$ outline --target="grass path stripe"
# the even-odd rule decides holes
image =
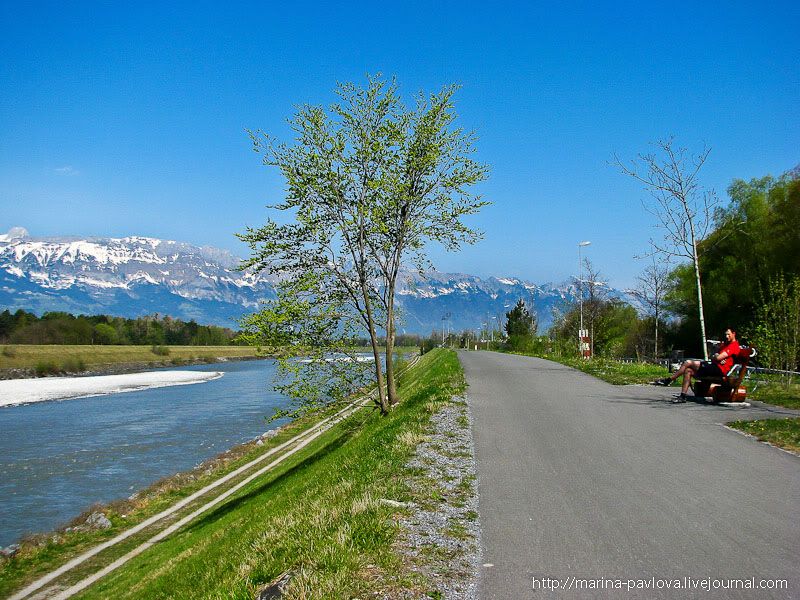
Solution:
[[[271,449],[255,459],[229,473],[161,512],[113,538],[93,548],[69,561],[57,569],[38,579],[13,595],[7,600],[22,600],[97,554],[127,539],[163,519],[172,515],[190,503],[223,484],[240,475],[275,454],[296,443],[298,447],[294,448],[279,458],[172,526],[166,529],[108,566],[60,593],[56,598],[68,598],[118,567],[148,548],[203,512],[215,505],[254,479],[304,447],[341,420],[370,401],[370,393],[359,398],[338,412],[322,420],[307,430]],[[403,371],[411,367],[420,359],[417,355],[406,367]]]
[[[175,523],[163,530],[101,570],[87,577],[53,597],[56,600],[65,600],[89,586],[135,557],[141,554],[154,545],[229,497],[251,482],[282,462],[287,458],[298,452],[335,425],[339,421],[334,421],[304,439],[296,446],[267,465],[263,467],[204,505]],[[363,401],[354,407],[351,405],[353,412],[359,408]],[[344,418],[350,414],[341,416]]]

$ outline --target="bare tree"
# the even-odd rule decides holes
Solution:
[[[652,262],[637,278],[637,287],[629,291],[642,305],[648,315],[653,317],[655,322],[654,329],[654,359],[658,359],[659,322],[664,311],[664,299],[667,291],[669,270],[666,263],[658,261],[655,254],[651,253],[650,257]]]
[[[608,289],[607,282],[602,280],[602,275],[598,269],[593,265],[589,258],[583,258],[583,279],[579,278],[578,282],[582,293],[584,288],[588,297],[583,302],[583,310],[589,326],[590,342],[590,350],[591,356],[594,356],[594,350],[595,328],[597,321],[601,314],[608,298]]]
[[[713,190],[705,190],[699,183],[699,172],[709,156],[710,147],[695,155],[690,154],[688,150],[674,145],[674,137],[656,142],[656,153],[638,155],[637,159],[625,163],[615,155],[613,163],[625,174],[644,184],[651,197],[651,202],[643,202],[645,209],[655,217],[657,226],[663,230],[663,238],[659,241],[649,240],[655,251],[670,257],[686,258],[693,262],[695,274],[699,318],[704,358],[708,359],[700,268],[699,242],[705,238],[711,228],[713,211],[717,204],[717,198]]]

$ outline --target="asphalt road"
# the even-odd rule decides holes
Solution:
[[[480,599],[619,597],[628,598],[800,598],[800,458],[723,427],[730,420],[798,414],[775,408],[730,409],[692,402],[674,405],[668,401],[675,390],[646,386],[613,386],[577,371],[545,360],[494,353],[460,352],[468,384],[468,399],[473,415],[478,473],[483,552],[479,594]],[[788,590],[666,590],[667,582],[693,585],[686,577],[693,578],[698,586],[731,585],[726,579],[788,579]],[[637,585],[654,584],[663,588],[613,590],[617,578]],[[546,578],[558,578],[567,591],[542,590]]]

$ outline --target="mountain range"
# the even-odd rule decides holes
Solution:
[[[274,275],[237,270],[242,260],[228,251],[206,246],[200,247],[180,242],[133,236],[123,238],[31,237],[25,229],[17,227],[0,236],[0,308],[14,311],[21,308],[39,314],[49,311],[63,311],[75,314],[104,314],[133,317],[156,313],[182,319],[237,328],[237,319],[248,313],[256,311],[262,301],[275,298]],[[428,335],[431,331],[477,329],[487,322],[494,324],[502,321],[505,313],[521,298],[535,308],[541,332],[550,326],[554,308],[568,304],[577,297],[572,283],[540,285],[509,277],[482,278],[465,274],[406,271],[398,285],[398,305],[402,322],[400,331]]]

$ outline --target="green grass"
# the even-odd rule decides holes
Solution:
[[[160,512],[227,473],[235,469],[310,427],[323,415],[299,419],[281,428],[278,434],[260,446],[252,442],[235,447],[213,459],[203,463],[191,471],[177,474],[163,479],[127,499],[91,507],[55,532],[30,536],[21,541],[21,549],[12,561],[0,558],[0,597],[4,597],[14,590],[20,588],[92,547],[114,537],[125,530]],[[65,531],[65,527],[74,527],[83,523],[88,515],[97,510],[102,510],[112,522],[111,529],[96,531]],[[121,555],[130,548],[123,543],[116,547],[115,555]],[[135,539],[142,541],[141,535]],[[82,573],[80,568],[75,572]]]
[[[362,410],[269,473],[252,482],[228,500],[83,592],[81,598],[190,598],[203,597],[252,598],[258,588],[288,571],[293,574],[286,595],[290,598],[313,598],[394,597],[402,590],[428,590],[431,586],[407,568],[404,558],[392,547],[399,530],[397,509],[381,502],[381,498],[407,502],[417,496],[409,484],[405,466],[432,413],[464,387],[463,375],[454,353],[442,350],[429,353],[400,378],[401,402],[388,417],[380,417],[375,410]],[[0,597],[21,586],[33,571],[45,572],[79,551],[74,547],[68,552],[50,542],[39,549],[24,549],[19,557],[0,565]],[[198,488],[198,481],[187,485],[177,482],[165,493],[155,491],[139,514],[127,514],[126,522],[140,520]],[[97,531],[79,545],[87,547],[114,534]],[[245,450],[237,460],[242,463],[263,448]],[[102,559],[107,564],[126,549],[120,548]],[[116,527],[121,516],[114,512],[112,520]],[[220,470],[233,469],[231,462]]]
[[[796,453],[800,453],[800,418],[785,418],[783,419],[770,419],[750,421],[737,421],[729,424],[730,426],[750,434],[761,440]],[[796,384],[786,385],[782,383],[769,382],[760,384],[748,390],[748,394],[755,400],[792,409],[800,409],[800,385]]]
[[[624,363],[611,359],[599,358],[585,359],[553,355],[536,355],[535,356],[563,364],[589,374],[609,383],[617,385],[648,383],[658,378],[668,376],[668,370],[661,366],[648,363]]]
[[[800,384],[792,384],[788,386],[778,383],[759,384],[758,386],[748,392],[754,399],[767,403],[781,406],[792,409],[800,409]]]
[[[750,434],[761,440],[796,453],[800,453],[800,418],[785,418],[783,419],[770,419],[754,421],[738,421],[729,423],[729,426]]]
[[[34,371],[39,375],[56,374],[66,372],[78,372],[88,369],[103,368],[122,364],[135,366],[140,365],[144,366],[178,364],[199,360],[212,360],[216,358],[244,358],[257,356],[257,349],[249,346],[131,346],[77,345],[5,345],[0,352],[0,370],[15,369],[26,369]]]

